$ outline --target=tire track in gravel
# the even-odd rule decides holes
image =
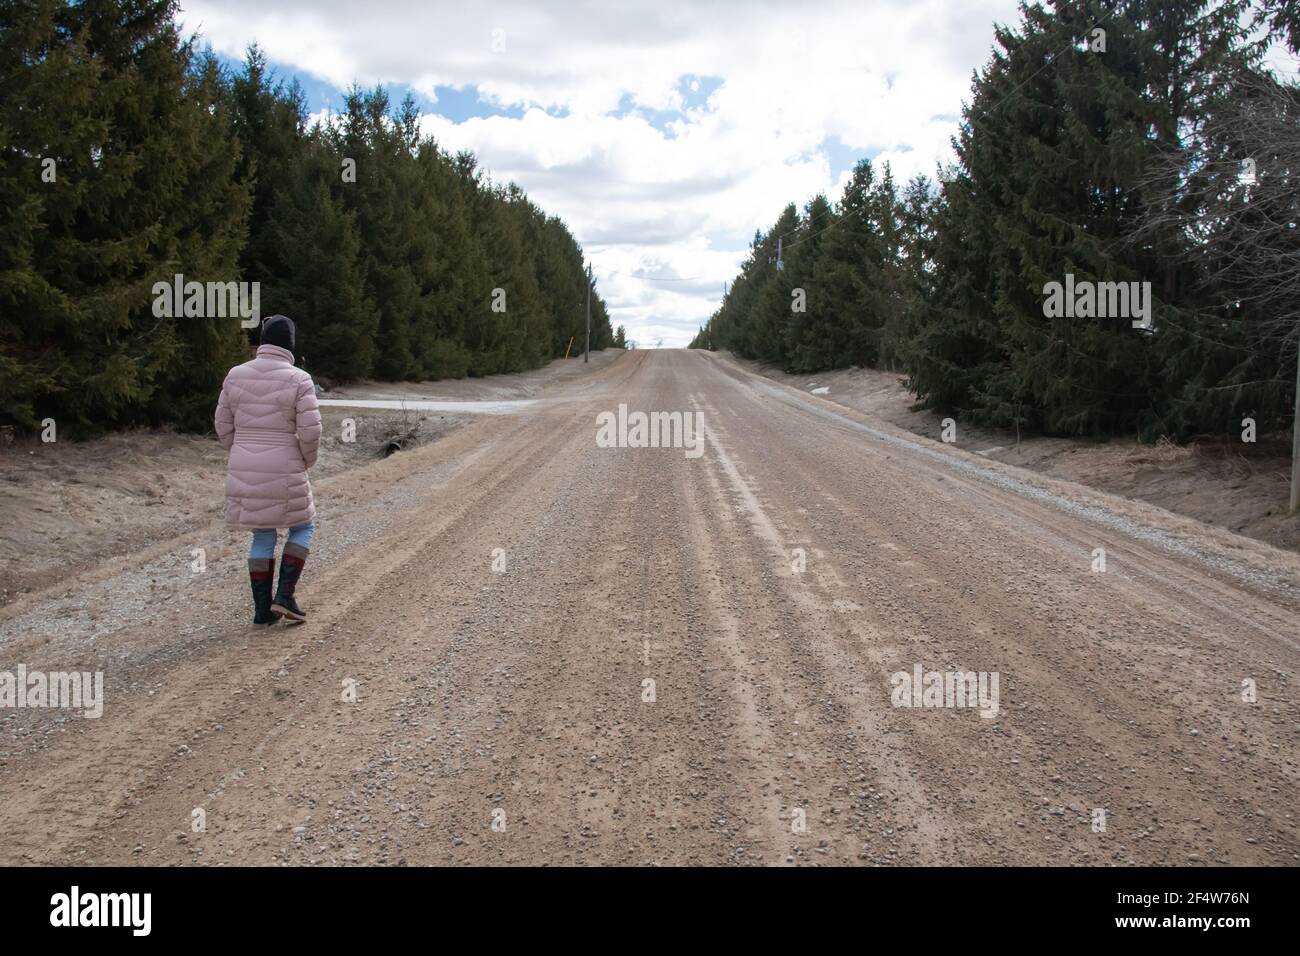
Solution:
[[[446,498],[472,498],[472,504],[431,528],[418,530],[416,542],[398,561],[355,577],[347,586],[359,595],[346,614],[331,624],[318,645],[328,645],[328,655],[314,647],[301,656],[301,672],[281,675],[295,680],[299,724],[274,726],[257,747],[273,742],[268,754],[299,760],[310,754],[310,772],[301,773],[304,797],[282,808],[280,828],[256,806],[260,797],[255,791],[225,809],[226,818],[244,820],[260,817],[267,845],[278,843],[275,858],[308,861],[317,839],[319,810],[330,807],[335,816],[320,829],[335,836],[351,826],[364,838],[367,830],[344,816],[369,817],[368,802],[376,797],[377,782],[392,776],[382,768],[409,758],[393,754],[395,746],[408,750],[409,738],[430,718],[414,709],[408,686],[437,668],[460,638],[487,610],[498,582],[491,572],[492,547],[484,547],[483,531],[496,514],[521,515],[531,499],[558,492],[558,482],[528,486],[556,451],[548,429],[533,427],[530,442],[482,463],[491,480],[450,484],[444,492]],[[417,830],[430,826],[417,816],[418,803],[408,798],[392,805]],[[343,679],[358,680],[358,704],[346,704],[341,698]],[[335,840],[335,852],[356,852]],[[296,816],[296,833],[283,818]],[[504,538],[507,554],[519,549]]]
[[[837,767],[822,767],[808,776],[822,784],[810,825],[820,836],[818,851],[842,863],[862,858],[883,862],[938,862],[943,824],[916,783],[917,768],[910,754],[893,744],[889,711],[863,696],[871,681],[857,660],[845,657],[833,641],[840,627],[833,590],[838,577],[816,532],[795,513],[769,514],[762,501],[765,486],[789,484],[756,477],[765,451],[746,433],[732,441],[727,422],[744,424],[734,405],[724,401],[724,408],[705,402],[711,432],[710,449],[717,463],[716,485],[726,485],[738,499],[766,565],[781,572],[767,576],[769,596],[792,633],[787,639],[796,658],[785,667],[812,678],[801,695],[817,703],[816,719],[803,721],[805,753],[838,755]],[[789,571],[796,542],[807,543],[813,554],[802,574]],[[743,475],[732,454],[739,454],[751,477]]]
[[[227,644],[210,648],[216,655],[165,674],[165,691],[152,698],[130,700],[109,711],[110,720],[81,726],[84,732],[66,744],[85,747],[99,763],[132,769],[129,788],[117,794],[100,794],[100,812],[120,821],[127,807],[139,806],[140,793],[155,789],[159,779],[185,773],[184,765],[203,742],[257,755],[269,734],[281,732],[288,725],[273,722],[269,731],[245,730],[236,717],[247,714],[259,691],[318,647],[322,630],[328,635],[334,620],[351,612],[368,594],[342,585],[353,577],[352,561],[339,566],[304,584],[307,595],[317,591],[332,597],[313,613],[311,630],[279,626],[270,630],[236,629],[229,634],[246,642],[237,648]],[[102,826],[99,817],[78,820],[70,814],[62,817],[48,803],[43,793],[68,794],[77,803],[81,754],[66,756],[62,751],[50,754],[33,786],[16,777],[13,809],[51,825],[77,846],[93,845]],[[385,574],[415,557],[424,542],[417,540],[388,551],[370,573]],[[197,799],[154,817],[155,822],[183,827],[192,808],[204,805]],[[231,732],[224,738],[209,730],[216,725]],[[25,796],[32,802],[26,808],[20,804]],[[211,789],[220,790],[224,782],[218,781]],[[227,773],[238,775],[237,765]],[[51,835],[38,842],[49,844]]]
[[[716,712],[721,696],[709,685],[697,617],[682,491],[688,471],[697,466],[672,449],[594,449],[594,414],[630,397],[638,408],[657,408],[674,396],[663,394],[661,377],[651,374],[633,396],[610,395],[591,407],[582,438],[600,470],[614,472],[617,481],[598,480],[598,486],[624,489],[574,527],[571,535],[549,547],[576,570],[564,616],[541,641],[546,650],[530,662],[541,675],[525,683],[537,689],[518,702],[514,717],[521,726],[536,728],[537,749],[518,742],[496,764],[476,767],[458,789],[506,796],[512,820],[505,835],[480,835],[480,849],[495,839],[506,862],[543,859],[553,862],[684,863],[744,862],[736,850],[737,819],[746,815],[747,790],[734,784]],[[655,680],[655,700],[643,699],[644,680]],[[544,594],[554,588],[540,581]]]
[[[314,611],[307,627],[257,631],[220,624],[246,586],[233,554],[147,619],[106,632],[87,656],[115,662],[112,708],[99,723],[29,714],[0,768],[0,856],[5,862],[742,864],[821,863],[1292,863],[1300,854],[1294,807],[1300,722],[1291,566],[1253,543],[1203,562],[1214,541],[1170,551],[1166,529],[1145,540],[1058,504],[898,442],[878,441],[791,391],[768,386],[704,353],[636,352],[516,416],[478,420],[433,445],[328,482],[322,555],[303,591]],[[888,676],[919,662],[927,668],[1000,671],[1003,708],[994,721],[963,710],[892,708]],[[622,404],[645,411],[703,411],[711,435],[702,458],[677,449],[596,449],[594,416]],[[93,574],[69,587],[88,601],[115,579]],[[1237,693],[1241,675],[1257,676],[1261,702],[1245,706]],[[1105,576],[1088,572],[1094,539],[1115,564]],[[1112,811],[1107,833],[1091,832],[1093,807]],[[360,680],[357,704],[339,700],[344,677]],[[207,833],[187,831],[192,808],[208,812]],[[1257,580],[1233,576],[1247,559],[1268,572]],[[807,813],[807,833],[791,832],[794,809]],[[793,547],[806,549],[807,570],[792,571]],[[493,573],[493,549],[504,549],[506,573]],[[656,700],[642,700],[645,679],[655,680]]]
[[[988,606],[990,596],[1009,589],[995,586],[999,578],[1014,583],[1018,576],[1038,574],[1038,558],[989,546],[1011,534],[997,516],[997,509],[983,509],[961,518],[970,505],[951,497],[943,507],[909,510],[899,482],[890,480],[895,468],[884,455],[873,475],[876,498],[870,502],[860,497],[828,524],[828,530],[843,531],[863,524],[864,516],[875,513],[885,518],[889,535],[913,552],[907,572],[934,575],[933,581],[980,581],[979,599],[985,611],[996,609],[996,619],[1010,622],[1021,639],[1015,645],[989,639],[997,630],[987,616],[957,588],[922,607],[904,599],[910,588],[888,580],[893,595],[887,606],[891,620],[897,624],[912,617],[912,627],[919,629],[940,625],[947,638],[944,661],[978,649],[980,661],[1005,659],[1011,646],[1022,659],[1028,653],[1031,670],[1019,662],[1012,671],[1040,699],[1052,700],[1051,723],[1018,727],[1014,711],[999,722],[1000,738],[1007,732],[1025,748],[1037,745],[1038,752],[1049,754],[1055,768],[1030,788],[1051,794],[1050,809],[1055,810],[1057,802],[1077,804],[1076,815],[1094,804],[1082,804],[1079,794],[1088,759],[1103,757],[1111,762],[1126,763],[1135,776],[1125,782],[1122,789],[1160,795],[1166,805],[1164,814],[1153,813],[1148,806],[1143,814],[1152,824],[1138,835],[1145,839],[1162,827],[1179,828],[1179,835],[1165,840],[1163,848],[1139,851],[1135,856],[1166,860],[1173,847],[1194,848],[1203,840],[1210,808],[1217,804],[1217,830],[1234,836],[1228,849],[1248,859],[1260,857],[1261,846],[1276,861],[1294,854],[1296,839],[1293,823],[1274,808],[1272,825],[1261,825],[1264,812],[1252,813],[1249,827],[1231,819],[1240,804],[1215,798],[1224,790],[1232,790],[1232,775],[1241,771],[1230,766],[1220,770],[1217,761],[1191,758],[1185,753],[1152,768],[1149,750],[1152,737],[1175,741],[1187,734],[1187,726],[1178,721],[1182,714],[1169,708],[1168,692],[1135,681],[1122,688],[1108,687],[1096,679],[1095,671],[1106,659],[1085,646],[1086,656],[1060,650],[1058,638],[1043,625],[1070,618],[1055,605],[1039,605],[1034,594],[1061,595],[1080,577],[1086,579],[1088,553],[1082,551],[1077,570],[1070,570],[1058,553],[1049,555],[1057,567],[1051,577],[1038,576],[1042,586]],[[791,430],[791,438],[805,446],[797,452],[785,443],[767,438],[784,452],[779,463],[801,471],[795,479],[764,474],[764,484],[806,487],[809,500],[835,497],[827,492],[827,482],[840,498],[853,498],[845,489],[854,478],[837,479],[837,459],[845,442],[828,440],[812,419]],[[943,767],[944,773],[931,775],[934,797],[942,799],[954,780],[979,781],[980,788],[1000,789],[989,773],[979,773],[981,760],[992,756],[987,745],[998,738],[988,734],[949,736],[967,727],[949,720],[921,722],[908,744],[916,748],[926,737],[926,729],[941,729],[949,748],[968,757],[965,770],[944,757],[943,747],[927,748],[926,769]],[[1119,615],[1134,632],[1172,614],[1177,620],[1186,616],[1175,598],[1160,603],[1150,594],[1140,614],[1108,602],[1096,608],[1107,616],[1095,616],[1090,627],[1107,627],[1110,619]],[[1273,803],[1294,775],[1273,761],[1257,761],[1254,769],[1266,779],[1255,787],[1254,799]],[[1084,835],[1053,857],[1058,862],[1070,862],[1069,852],[1095,852],[1086,814],[1082,814]],[[854,539],[873,534],[868,526],[862,535],[843,534],[829,551],[845,559],[854,554]],[[1033,507],[1017,502],[1026,513],[1018,524],[1020,536],[1031,535],[1043,516],[1032,514]],[[1000,810],[990,807],[990,817],[967,829],[971,832],[993,832]],[[1222,707],[1228,694],[1196,694],[1209,708]],[[743,420],[755,414],[755,409],[746,409],[733,391],[731,410]],[[1122,675],[1143,652],[1135,647],[1130,660],[1110,669],[1110,673]],[[1090,734],[1092,747],[1070,747],[1068,739]],[[845,460],[862,461],[857,449],[844,455]],[[1159,734],[1147,730],[1154,715],[1160,726]],[[934,649],[923,650],[928,668],[934,659]],[[1192,774],[1204,774],[1191,784],[1185,774],[1188,764]],[[1234,642],[1249,648],[1244,634],[1236,633]],[[945,607],[956,599],[963,604],[952,613]],[[1060,837],[1060,827],[1053,827],[1045,836]],[[762,460],[761,451],[751,449],[753,459]],[[1016,806],[1016,793],[1010,793],[1008,805]],[[979,557],[973,568],[968,557],[973,554]],[[1089,635],[1074,623],[1081,638]],[[962,626],[969,613],[971,628]],[[963,630],[971,631],[965,641],[961,637]],[[1073,757],[1077,767],[1065,766]],[[1113,646],[1106,653],[1117,657]],[[935,512],[944,516],[936,523]],[[1147,679],[1155,678],[1148,667]],[[976,799],[970,803],[994,802]],[[1187,573],[1175,566],[1171,571]]]
[[[477,519],[502,510],[501,490],[514,495],[520,477],[535,472],[552,442],[546,431],[515,420],[495,419],[479,422],[476,439],[459,432],[446,442],[417,451],[400,462],[399,470],[411,474],[419,464],[463,453],[454,477],[439,497],[455,503],[441,515],[421,515],[419,524],[399,532],[391,545],[367,548],[304,583],[305,594],[324,596],[308,628],[232,629],[228,635],[246,642],[239,646],[210,642],[211,655],[166,672],[164,693],[124,701],[110,711],[113,721],[83,722],[37,765],[28,764],[31,777],[7,770],[8,818],[19,817],[9,849],[21,858],[26,843],[36,860],[76,846],[81,853],[105,853],[128,862],[145,862],[161,848],[166,852],[179,829],[183,834],[193,809],[244,776],[238,755],[260,755],[270,740],[287,732],[292,715],[276,708],[280,699],[299,706],[336,699],[338,690],[293,698],[287,695],[253,713],[268,682],[293,682],[289,672],[340,636],[335,625],[371,611],[381,617],[385,593],[375,586],[415,562],[438,535],[454,532],[468,542]],[[129,773],[85,779],[86,765],[128,768]],[[193,780],[185,800],[171,788],[177,776]],[[205,744],[214,750],[215,770],[195,753]],[[427,489],[420,490],[413,505],[431,501]],[[470,481],[456,482],[468,470],[481,471]],[[99,838],[107,829],[116,833],[110,845]],[[128,812],[141,821],[136,827],[127,823]],[[94,802],[84,799],[87,788],[94,792]],[[123,840],[118,830],[133,834]]]

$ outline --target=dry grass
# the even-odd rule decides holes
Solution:
[[[1130,464],[1151,464],[1168,465],[1189,461],[1198,456],[1198,446],[1195,442],[1184,445],[1178,443],[1163,435],[1155,444],[1141,444],[1125,454],[1124,460]]]

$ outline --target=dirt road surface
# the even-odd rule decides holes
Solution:
[[[1129,864],[1293,864],[1300,858],[1297,805],[1300,567],[1295,556],[1161,512],[968,456],[755,376],[715,355],[640,350],[549,392],[515,414],[479,417],[434,444],[319,482],[320,529],[299,593],[310,624],[251,627],[242,537],[220,530],[173,539],[6,609],[0,620],[0,668],[102,669],[106,704],[99,720],[52,709],[0,711],[0,862],[125,864]],[[698,458],[681,448],[598,448],[596,416],[623,403],[632,411],[701,412],[708,437]],[[895,674],[915,669],[997,674],[998,708],[894,706]]]

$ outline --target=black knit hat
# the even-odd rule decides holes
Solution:
[[[260,343],[278,346],[293,353],[295,346],[295,327],[293,321],[285,315],[275,314],[264,320],[261,327]]]

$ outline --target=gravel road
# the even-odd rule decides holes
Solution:
[[[103,669],[106,701],[99,720],[52,709],[0,710],[0,863],[281,864],[1295,864],[1300,857],[1297,782],[1300,563],[1295,556],[1166,513],[970,456],[756,376],[714,354],[669,350],[632,352],[505,415],[480,416],[436,443],[319,482],[321,526],[299,593],[310,624],[251,627],[242,539],[216,526],[80,576],[0,617],[0,668]],[[688,448],[598,447],[597,417],[619,408],[701,414],[706,440],[698,457]],[[900,684],[917,671],[981,673],[998,695],[973,706],[897,706]],[[205,569],[192,570],[192,549],[205,549]]]

